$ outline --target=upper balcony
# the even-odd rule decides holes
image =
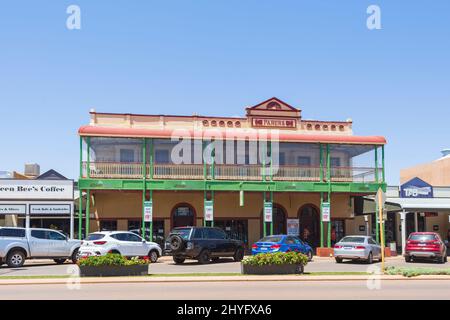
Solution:
[[[289,143],[265,144],[261,147],[247,142],[240,146],[235,142],[232,147],[222,144],[215,145],[212,152],[200,141],[193,141],[182,150],[177,142],[166,139],[91,138],[86,140],[82,150],[82,161],[80,165],[81,178],[100,179],[145,179],[162,180],[207,180],[252,181],[332,182],[355,183],[374,183],[383,182],[384,172],[384,158],[378,146],[371,145],[341,144]]]

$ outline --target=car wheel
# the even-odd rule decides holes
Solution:
[[[308,259],[308,261],[312,261],[313,257],[313,252],[312,251],[308,251],[307,255]]]
[[[406,256],[408,257],[405,257],[405,261],[406,263],[410,263],[412,260],[410,256]]]
[[[184,263],[185,259],[184,257],[177,256],[173,256],[173,260],[175,263],[176,264],[180,264]]]
[[[342,263],[343,261],[343,259],[338,257],[335,258],[336,263]]]
[[[151,250],[148,256],[149,256],[151,263],[156,263],[159,257],[158,252],[155,250]]]
[[[117,250],[111,250],[107,253],[110,254],[116,254],[121,255],[121,253]]]
[[[67,259],[54,259],[54,262],[59,265],[64,264]]]
[[[372,264],[373,262],[373,255],[371,251],[368,256],[366,261],[367,261],[368,264]]]
[[[9,267],[14,268],[22,267],[24,264],[26,256],[25,255],[22,250],[14,250],[8,254],[6,262]]]
[[[206,264],[210,262],[211,261],[210,252],[207,250],[203,250],[200,254],[198,258],[198,262],[201,264]]]
[[[244,249],[242,248],[238,248],[234,254],[233,258],[235,262],[239,262],[243,260],[244,256]]]
[[[210,259],[212,260],[210,261],[214,262],[218,262],[220,259],[220,257],[214,257]]]
[[[75,249],[72,254],[71,256],[71,260],[75,265],[78,262],[79,258],[79,249]]]

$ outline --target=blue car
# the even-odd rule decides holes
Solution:
[[[313,250],[311,246],[299,238],[295,236],[279,235],[270,235],[272,236],[267,236],[261,239],[252,246],[252,254],[254,255],[262,253],[266,253],[287,252],[293,251],[302,253],[308,256],[308,260],[311,261],[313,256]]]

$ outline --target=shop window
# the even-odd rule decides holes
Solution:
[[[190,226],[194,226],[194,212],[192,208],[190,206],[186,205],[181,205],[176,207],[173,211],[172,215],[173,217],[172,224],[174,228],[179,227]]]
[[[345,235],[345,220],[341,220],[335,219],[331,221],[331,244],[333,245],[341,240]]]
[[[134,150],[130,149],[120,149],[120,162],[123,163],[131,163],[135,162],[134,154]]]
[[[100,223],[100,231],[117,231],[117,220],[101,220]]]

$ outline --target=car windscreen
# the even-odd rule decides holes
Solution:
[[[365,242],[365,238],[363,237],[354,237],[348,236],[350,237],[345,237],[338,242],[345,243],[363,243]]]
[[[282,237],[272,236],[267,236],[269,237],[265,237],[258,241],[258,242],[262,242],[277,243],[281,241],[282,239]]]
[[[180,236],[185,240],[188,240],[191,232],[191,228],[179,228],[181,229],[176,229],[172,230],[171,234],[176,234]]]
[[[411,236],[410,234],[409,240],[418,241],[431,241],[436,240],[436,236],[432,234],[412,234]]]
[[[92,233],[94,234],[89,234],[86,240],[90,241],[94,241],[99,240],[105,237],[105,235],[104,234]]]

